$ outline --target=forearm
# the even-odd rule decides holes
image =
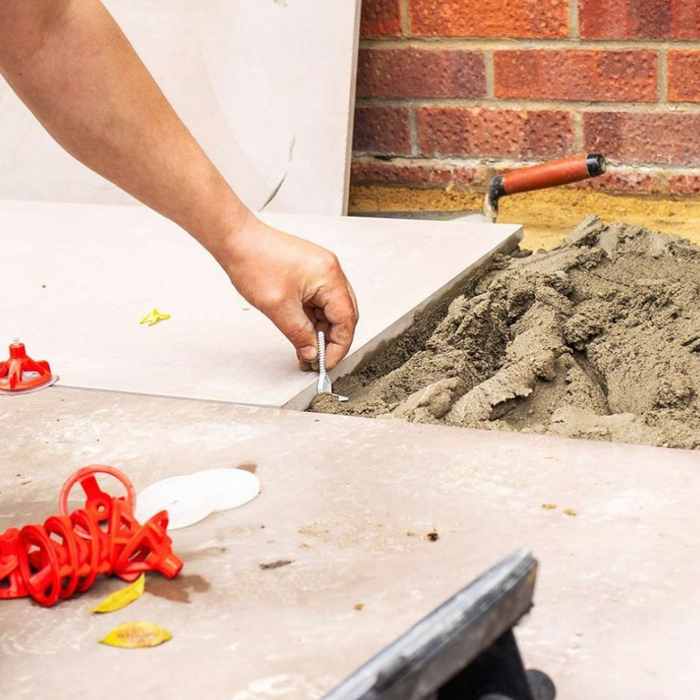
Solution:
[[[353,292],[334,255],[311,243],[275,230],[259,221],[239,200],[177,116],[115,22],[99,0],[0,0],[0,71],[50,134],[75,158],[181,226],[205,246],[221,264],[242,296],[266,314],[293,343],[302,369],[316,359],[316,328],[329,332],[330,342],[326,355],[327,367],[332,367],[348,352],[357,320],[357,307]]]
[[[74,157],[133,196],[186,229],[220,260],[228,254],[230,239],[251,215],[230,188],[180,120],[112,17],[98,0],[0,0],[0,70],[16,92],[52,136]]]

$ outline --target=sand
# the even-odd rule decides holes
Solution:
[[[492,269],[453,298],[427,312],[405,335],[390,344],[362,367],[335,383],[334,389],[352,400],[340,405],[330,396],[317,396],[310,410],[414,422],[549,434],[591,439],[694,449],[700,449],[700,248],[681,238],[623,224],[606,225],[594,216],[588,218],[554,249],[533,254],[518,249],[512,256],[498,257]]]
[[[523,225],[525,235],[523,243],[525,247],[535,250],[542,248],[548,249],[562,241],[570,231],[589,213],[594,213],[606,222],[622,221],[685,237],[700,245],[700,197],[642,196],[615,194],[595,190],[564,187],[520,194],[504,198],[499,207],[498,222]],[[351,188],[350,209],[352,213],[411,211],[479,211],[483,204],[483,193],[467,192],[456,189],[412,189],[401,187],[355,185]]]

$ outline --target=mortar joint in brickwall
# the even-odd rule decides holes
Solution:
[[[409,112],[409,119],[410,139],[411,153],[414,157],[420,155],[420,154],[418,117],[418,104],[414,101],[408,102]]]
[[[483,170],[496,174],[505,170],[522,168],[546,162],[542,159],[527,158],[523,159],[484,157],[429,157],[400,155],[388,156],[379,156],[368,153],[355,152],[353,159],[355,162],[366,163],[380,162],[387,163],[401,167],[414,167],[440,169],[444,170],[459,169]],[[697,169],[684,166],[668,166],[626,162],[616,159],[610,159],[609,164],[608,174],[647,176],[658,180],[659,184],[665,184],[669,175],[681,175],[698,177]]]
[[[667,51],[665,48],[661,48],[658,53],[658,103],[668,103],[668,60]]]
[[[391,163],[397,165],[429,167],[436,168],[468,168],[491,167],[500,169],[507,168],[519,168],[542,163],[547,159],[485,156],[431,156],[402,154],[388,155],[380,155],[366,151],[355,151],[352,158],[357,161],[368,162],[376,161]],[[670,173],[699,176],[697,168],[690,166],[654,164],[640,161],[622,160],[615,158],[608,158],[608,164],[610,173],[642,174],[653,175],[657,173]]]
[[[698,42],[686,40],[670,41],[666,40],[581,39],[572,40],[572,38],[561,39],[469,37],[411,36],[361,37],[360,44],[361,48],[380,48],[384,49],[395,48],[452,49],[491,50],[495,51],[510,50],[564,50],[577,51],[581,50],[596,51],[650,51],[665,48],[671,50],[698,50]]]
[[[578,110],[584,113],[616,112],[629,113],[647,113],[662,114],[667,113],[696,114],[700,113],[700,103],[616,102],[598,102],[571,100],[490,98],[442,98],[420,97],[420,107],[439,108],[489,109],[522,111],[526,110],[533,111],[543,110],[570,111]],[[358,106],[406,106],[406,98],[393,98],[372,97],[370,98],[358,98],[356,102]]]
[[[660,109],[658,111],[662,113],[677,114],[697,114],[700,109],[700,105],[695,102],[669,102],[659,105]]]
[[[447,170],[454,169],[465,169],[480,170],[490,173],[497,174],[510,169],[517,169],[539,164],[545,161],[537,159],[520,159],[487,157],[481,158],[469,158],[447,157],[443,158],[429,157],[415,157],[403,155],[385,156],[379,156],[368,153],[354,153],[353,161],[359,163],[388,163],[401,167],[417,167]],[[629,161],[623,162],[616,159],[610,159],[608,171],[608,175],[646,176],[652,178],[661,186],[667,184],[670,176],[698,177],[698,172],[696,168],[684,166],[671,166],[643,164],[635,164]]]
[[[579,0],[569,0],[569,35],[571,39],[578,40],[580,39],[580,25],[579,4]]]
[[[403,36],[407,37],[411,35],[410,8],[410,0],[399,0],[399,7],[401,31]]]
[[[608,172],[621,172],[626,171],[630,172],[651,174],[662,171],[681,171],[683,166],[670,163],[661,163],[641,160],[632,158],[624,160],[612,157],[607,157],[608,167]],[[697,170],[693,171],[697,174]]]
[[[488,49],[483,52],[484,57],[486,92],[486,97],[493,100],[496,96],[495,91],[495,71],[494,54],[493,50]]]

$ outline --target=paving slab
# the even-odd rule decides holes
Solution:
[[[477,575],[516,549],[530,547],[541,562],[534,612],[516,631],[527,664],[551,674],[563,699],[663,700],[694,696],[699,686],[700,562],[692,553],[699,538],[700,455],[692,452],[358,419],[56,387],[0,403],[0,529],[42,519],[54,511],[60,484],[76,469],[90,463],[108,463],[129,473],[138,489],[162,477],[216,467],[255,463],[264,491],[255,501],[238,510],[216,515],[191,528],[173,533],[175,549],[187,563],[180,577],[172,582],[150,575],[143,599],[110,616],[95,616],[85,610],[121,584],[102,579],[90,593],[46,611],[24,600],[0,603],[0,694],[3,698],[48,697],[82,700],[98,691],[102,698],[200,698],[229,700],[316,699]],[[173,640],[155,650],[124,651],[96,644],[112,627],[132,619],[151,620],[172,631]],[[289,559],[288,566],[262,571],[260,564]],[[437,542],[425,536],[435,528]]]
[[[0,322],[0,344],[7,345],[15,334],[23,340],[34,359],[48,359],[63,385],[291,408],[306,408],[314,394],[316,374],[299,372],[292,347],[276,328],[237,294],[215,261],[178,227],[144,207],[56,204],[0,201],[0,227],[5,268],[0,276],[0,296],[4,301]],[[362,315],[351,353],[331,376],[347,373],[382,342],[403,332],[422,308],[491,259],[496,252],[514,247],[522,232],[515,226],[266,214],[268,223],[321,244],[337,253],[356,292]],[[138,323],[153,307],[173,318],[152,327]]]
[[[199,0],[108,0],[104,1],[187,126],[247,205],[258,211],[281,184],[268,210],[312,214],[341,215],[347,210],[360,4],[360,0]],[[0,198],[96,203],[134,203],[131,198],[69,156],[53,141],[0,77]]]

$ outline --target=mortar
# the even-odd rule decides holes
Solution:
[[[409,331],[353,373],[335,382],[335,389],[352,400],[341,406],[320,396],[311,406],[314,411],[471,427],[554,434],[591,439],[699,449],[700,440],[700,249],[681,239],[622,224],[608,226],[590,216],[557,248],[530,256],[528,251],[516,252],[515,257],[501,256],[469,294],[458,297],[428,331]]]

